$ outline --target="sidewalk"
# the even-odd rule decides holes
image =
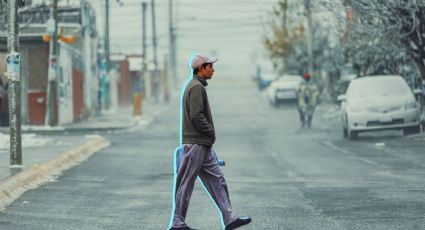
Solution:
[[[23,134],[22,137],[23,148],[22,149],[22,153],[23,169],[18,169],[10,168],[9,140],[3,140],[10,136],[2,134],[0,136],[1,143],[0,150],[0,182],[20,171],[22,171],[36,164],[41,164],[47,161],[56,157],[67,150],[69,150],[76,146],[86,143],[90,139],[85,137],[77,136],[46,136],[31,134]],[[36,142],[41,143],[37,146]]]
[[[155,103],[151,101],[143,101],[142,115],[137,117],[132,117],[133,110],[132,106],[121,107],[116,111],[104,111],[101,115],[85,120],[64,125],[51,127],[51,126],[22,125],[22,133],[28,133],[45,134],[62,133],[81,132],[117,130],[131,128],[137,126],[149,125],[155,115],[161,112],[165,108],[166,104],[162,103]],[[8,134],[9,127],[0,127],[0,133]]]
[[[135,128],[139,129],[148,126],[156,115],[162,112],[168,104],[160,103],[144,102],[143,112],[142,116],[137,117],[133,117],[132,112],[132,106],[125,107],[113,112],[109,111],[99,116],[92,119],[58,127],[30,126],[22,126],[22,158],[23,164],[22,168],[11,168],[10,163],[8,127],[0,129],[0,211],[26,191],[37,187],[43,184],[53,180],[64,171],[77,165],[101,149],[107,147],[110,143],[105,139],[97,135],[81,135],[82,132],[87,134],[99,131],[127,130],[131,128]]]

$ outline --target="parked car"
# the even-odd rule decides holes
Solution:
[[[335,101],[339,95],[345,94],[349,84],[350,84],[351,80],[355,79],[358,76],[355,74],[348,74],[346,75],[341,75],[340,79],[337,81],[333,88],[332,94],[334,99]]]
[[[357,138],[359,133],[363,131],[368,131],[390,129],[402,129],[405,134],[420,133],[420,108],[405,80],[400,76],[367,76],[352,80],[348,87],[347,91],[345,95],[341,95],[337,98],[341,103],[341,113],[343,125],[343,136],[352,139]]]
[[[260,59],[256,61],[255,70],[255,79],[257,83],[258,87],[260,91],[265,89],[270,85],[272,81],[278,78],[278,75],[277,75],[274,67],[272,62],[268,58],[266,59]]]
[[[262,90],[267,88],[277,77],[275,74],[259,74],[261,75],[257,75],[257,82],[259,90]]]
[[[296,101],[297,97],[297,90],[300,84],[303,80],[302,76],[296,75],[283,75],[271,83],[269,88],[268,89],[268,94],[269,100],[272,105],[277,106],[279,103],[287,101]]]

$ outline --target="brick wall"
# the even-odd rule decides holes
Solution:
[[[72,82],[73,92],[73,115],[74,121],[80,121],[84,106],[84,99],[83,95],[84,89],[84,81],[82,72],[80,70],[73,68],[72,74],[73,80],[72,78],[73,84]]]

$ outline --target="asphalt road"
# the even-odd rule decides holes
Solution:
[[[252,224],[242,229],[386,229],[425,229],[425,169],[425,136],[404,138],[397,132],[392,132],[362,135],[358,141],[348,141],[342,138],[342,131],[337,121],[324,119],[326,110],[318,111],[312,130],[300,130],[297,112],[294,106],[286,105],[276,108],[270,107],[264,94],[259,93],[252,81],[233,78],[215,78],[208,87],[209,97],[217,132],[216,150],[221,158],[226,160],[227,165],[222,168],[229,187],[232,204],[236,213],[243,216],[248,215],[253,218]],[[82,164],[67,172],[56,181],[26,193],[0,215],[0,229],[76,229],[80,230],[103,229],[166,229],[169,222],[172,203],[172,153],[178,142],[178,102],[174,101],[146,128],[123,132],[103,133],[112,143],[111,147],[98,153]],[[201,186],[197,182],[188,212],[187,223],[192,227],[204,230],[221,229],[219,213]],[[375,143],[385,143],[385,147],[379,147]]]

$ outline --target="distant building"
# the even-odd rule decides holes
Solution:
[[[97,91],[98,87],[97,44],[96,20],[94,11],[87,1],[78,1],[78,5],[58,5],[58,33],[75,36],[75,43],[71,44],[59,41],[58,50],[58,92],[55,104],[54,121],[59,125],[71,123],[91,114],[97,109],[98,101]],[[44,124],[46,109],[46,99],[49,53],[49,44],[44,42],[42,38],[46,33],[46,23],[49,18],[49,7],[43,3],[38,5],[29,6],[19,10],[19,51],[21,55],[22,108],[22,123],[40,125]],[[7,53],[7,31],[6,14],[1,13],[0,18],[0,74],[6,71],[5,60]],[[6,4],[1,4],[0,8],[1,12],[6,12]]]
[[[116,70],[118,76],[111,76],[111,80],[116,79],[117,94],[118,100],[117,98],[119,106],[126,105],[130,105],[133,101],[133,97],[135,93],[140,92],[144,89],[144,82],[142,78],[142,55],[130,55],[114,54],[110,56],[111,66],[111,70]],[[110,84],[111,86],[114,84]],[[111,89],[111,91],[115,89]],[[111,95],[112,98],[112,92]]]

